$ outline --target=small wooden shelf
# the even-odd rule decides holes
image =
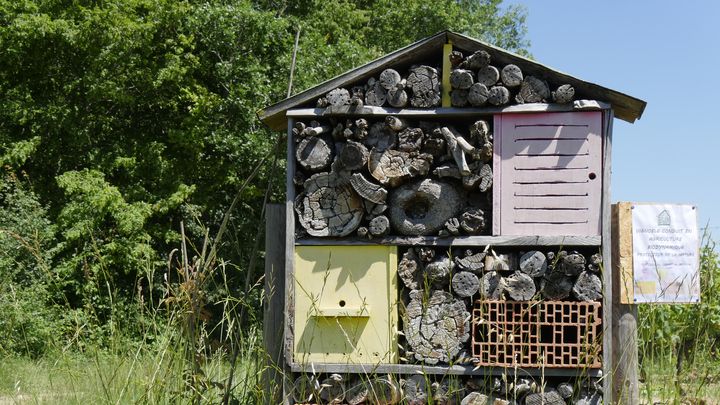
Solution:
[[[466,117],[489,116],[500,113],[526,113],[549,112],[596,111],[610,108],[609,104],[592,100],[577,100],[570,104],[557,104],[535,103],[514,105],[503,107],[465,108],[442,107],[431,109],[417,109],[407,108],[403,109],[383,107],[367,106],[356,108],[348,106],[321,108],[310,108],[292,109],[287,111],[287,117],[300,118],[304,117],[363,116],[381,116],[394,115],[409,118],[415,117],[420,118],[426,117],[441,118],[461,118]]]
[[[535,246],[601,246],[601,236],[471,236],[449,237],[426,236],[418,237],[397,236],[372,239],[346,238],[305,238],[296,240],[294,245],[301,246],[324,245],[388,245],[411,246],[419,245],[430,246]]]
[[[601,369],[577,368],[523,368],[501,367],[478,367],[471,365],[431,366],[416,364],[336,364],[330,363],[304,364],[292,363],[290,367],[292,372],[323,373],[337,373],[388,374],[417,374],[440,375],[490,375],[497,376],[506,375],[522,377],[527,376],[538,377],[542,376],[551,377],[574,377],[579,376],[598,377],[602,375]]]

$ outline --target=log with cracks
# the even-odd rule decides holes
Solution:
[[[399,150],[391,149],[383,151],[373,149],[370,153],[368,167],[371,175],[382,184],[391,187],[396,187],[403,183],[407,180],[415,177],[427,175],[429,171],[432,161],[432,157],[426,154],[414,155]]]
[[[311,236],[322,237],[343,237],[355,232],[362,219],[364,211],[363,200],[354,190],[349,183],[334,173],[319,173],[310,177],[304,184],[304,192],[298,195],[295,206],[300,224]]]
[[[429,298],[424,296],[424,292],[419,290],[410,291],[410,301],[406,308],[404,323],[404,333],[408,344],[412,349],[415,359],[430,365],[441,363],[448,363],[454,360],[469,339],[470,325],[470,315],[463,301],[453,297],[450,293],[438,290],[433,291]]]
[[[429,66],[423,65],[411,67],[407,80],[407,84],[412,93],[410,103],[412,107],[423,108],[430,108],[438,106],[441,100],[440,83],[439,75],[437,70]]]

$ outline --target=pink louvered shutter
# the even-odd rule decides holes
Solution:
[[[497,235],[550,235],[595,236],[601,233],[602,151],[602,112],[570,112],[565,113],[511,114],[495,115],[495,131],[493,232]]]

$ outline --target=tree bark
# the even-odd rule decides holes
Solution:
[[[486,254],[485,252],[475,253],[470,252],[470,254],[466,254],[464,257],[456,256],[455,261],[456,265],[462,270],[464,270],[478,273],[483,270],[485,266],[484,262]]]
[[[566,405],[566,403],[557,391],[547,391],[549,392],[535,393],[529,394],[525,399],[525,405]]]
[[[484,231],[486,226],[486,222],[484,213],[481,209],[475,208],[466,209],[461,216],[460,221],[460,225],[463,231],[470,235],[476,235],[480,234]]]
[[[490,54],[483,50],[479,50],[468,56],[458,67],[464,69],[480,69],[489,65],[491,58]]]
[[[398,149],[405,152],[418,152],[421,148],[423,144],[424,139],[424,135],[423,131],[419,128],[406,128],[399,132],[398,137]]]
[[[350,183],[354,190],[364,199],[372,202],[376,204],[384,204],[388,193],[386,189],[367,180],[362,173],[354,173],[350,179]]]
[[[522,83],[519,92],[516,98],[516,102],[520,104],[527,103],[545,103],[551,96],[550,90],[546,82],[533,76],[526,76]]]
[[[423,288],[423,277],[421,264],[415,249],[409,248],[407,252],[404,253],[401,260],[398,265],[398,275],[407,289],[416,290]]]

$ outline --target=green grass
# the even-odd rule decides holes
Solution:
[[[134,352],[111,354],[104,352],[50,356],[36,360],[20,357],[8,357],[0,359],[0,405],[19,403],[24,404],[135,404],[220,403],[224,390],[223,382],[228,374],[229,364],[220,354],[201,360],[200,375],[190,376],[180,356],[167,346],[167,350],[141,354]],[[233,394],[236,403],[254,403],[254,398],[258,396],[257,366],[251,361],[241,361],[236,372],[236,384]]]

